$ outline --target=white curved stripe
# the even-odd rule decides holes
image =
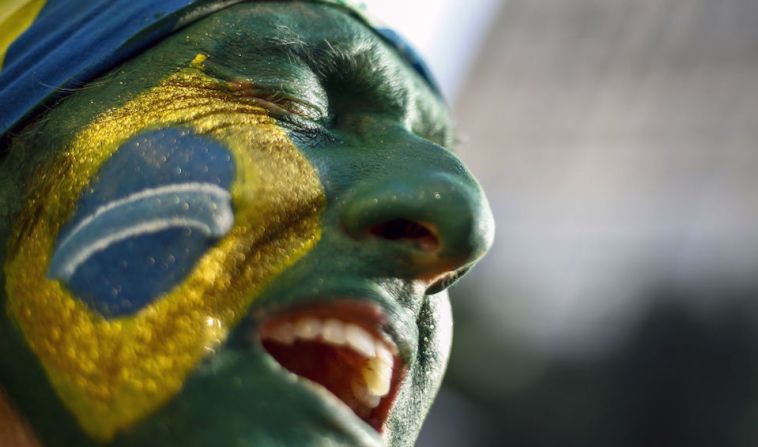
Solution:
[[[203,222],[191,219],[158,219],[160,220],[147,221],[121,231],[111,234],[84,247],[73,256],[69,260],[63,267],[61,272],[63,279],[69,280],[79,266],[95,253],[106,249],[112,244],[134,236],[138,236],[158,232],[172,227],[193,228],[197,229],[208,235],[212,235],[213,232],[209,226]]]
[[[158,187],[145,189],[120,199],[110,202],[96,209],[95,212],[87,216],[78,223],[64,239],[59,242],[58,246],[62,247],[88,224],[102,214],[118,207],[144,199],[173,193],[184,192],[201,192],[216,196],[221,199],[230,200],[230,193],[225,189],[215,184],[211,183],[188,182],[184,183],[171,184]]]

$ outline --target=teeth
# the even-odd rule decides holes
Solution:
[[[389,392],[391,383],[392,373],[392,365],[377,357],[374,357],[369,360],[366,366],[362,369],[362,374],[369,392],[378,396],[384,396]]]
[[[390,391],[394,364],[394,357],[390,349],[385,342],[378,339],[365,329],[355,324],[347,323],[334,319],[321,320],[313,317],[304,317],[293,323],[285,322],[274,327],[272,331],[266,334],[267,338],[283,344],[290,345],[297,340],[310,341],[318,339],[326,343],[338,346],[347,346],[367,359],[359,375],[351,384],[354,397],[367,408],[372,409],[377,407],[381,401]]]
[[[323,325],[323,330],[321,334],[324,340],[325,341],[331,344],[339,346],[344,345],[347,341],[345,337],[345,325],[341,322],[337,320],[331,319],[325,321]]]
[[[363,383],[359,382],[353,382],[352,387],[353,395],[362,403],[368,407],[372,409],[378,406],[381,400],[381,396],[376,395],[370,392]]]
[[[353,324],[347,324],[345,327],[345,337],[348,345],[356,351],[369,358],[374,357],[376,354],[375,343],[373,338],[367,331],[360,327]]]
[[[371,394],[368,394],[364,401],[364,402],[368,407],[372,409],[377,407],[379,404],[382,398],[383,397]]]
[[[381,343],[376,343],[376,356],[391,367],[393,363],[393,357],[390,351]]]
[[[273,340],[283,344],[289,345],[293,343],[295,339],[294,326],[290,323],[283,323],[285,324],[278,325],[270,335],[269,333],[269,337]]]
[[[306,340],[311,340],[317,337],[322,331],[323,326],[322,322],[314,318],[307,318],[300,320],[295,324],[294,329],[296,338]]]

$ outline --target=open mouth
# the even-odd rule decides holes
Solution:
[[[339,300],[271,316],[261,326],[259,336],[264,349],[284,368],[297,375],[323,387],[346,405],[359,417],[380,433],[393,403],[405,369],[394,342],[380,330],[385,317],[377,305],[351,300]]]

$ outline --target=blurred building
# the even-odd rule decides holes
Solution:
[[[617,320],[638,305],[632,300],[652,284],[662,281],[692,282],[737,281],[753,277],[758,265],[758,170],[758,2],[751,0],[569,0],[510,0],[501,13],[455,107],[466,144],[461,154],[489,192],[498,226],[496,249],[467,280],[481,291],[482,301],[475,305],[498,326],[507,321],[512,329],[562,345],[569,338],[617,328]]]
[[[497,14],[454,104],[463,140],[461,154],[488,192],[497,223],[496,243],[490,255],[453,291],[457,336],[447,385],[419,445],[460,445],[456,433],[474,445],[583,445],[648,446],[663,445],[757,445],[758,435],[746,423],[758,414],[754,400],[758,374],[751,380],[756,355],[752,298],[758,287],[758,8],[755,0],[508,0]],[[502,443],[492,444],[492,432],[502,433]],[[533,424],[519,429],[513,421]],[[710,422],[713,436],[703,435]],[[518,417],[520,407],[529,418]]]

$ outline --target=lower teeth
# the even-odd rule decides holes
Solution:
[[[378,357],[375,357],[368,360],[367,364],[362,368],[362,375],[369,391],[373,394],[379,396],[384,396],[389,392],[390,386],[390,382],[392,375],[392,366],[385,361],[385,360]]]
[[[363,404],[371,409],[376,408],[379,404],[381,400],[381,397],[372,393],[367,389],[365,384],[361,383],[353,382],[352,387],[353,394],[357,400]]]

